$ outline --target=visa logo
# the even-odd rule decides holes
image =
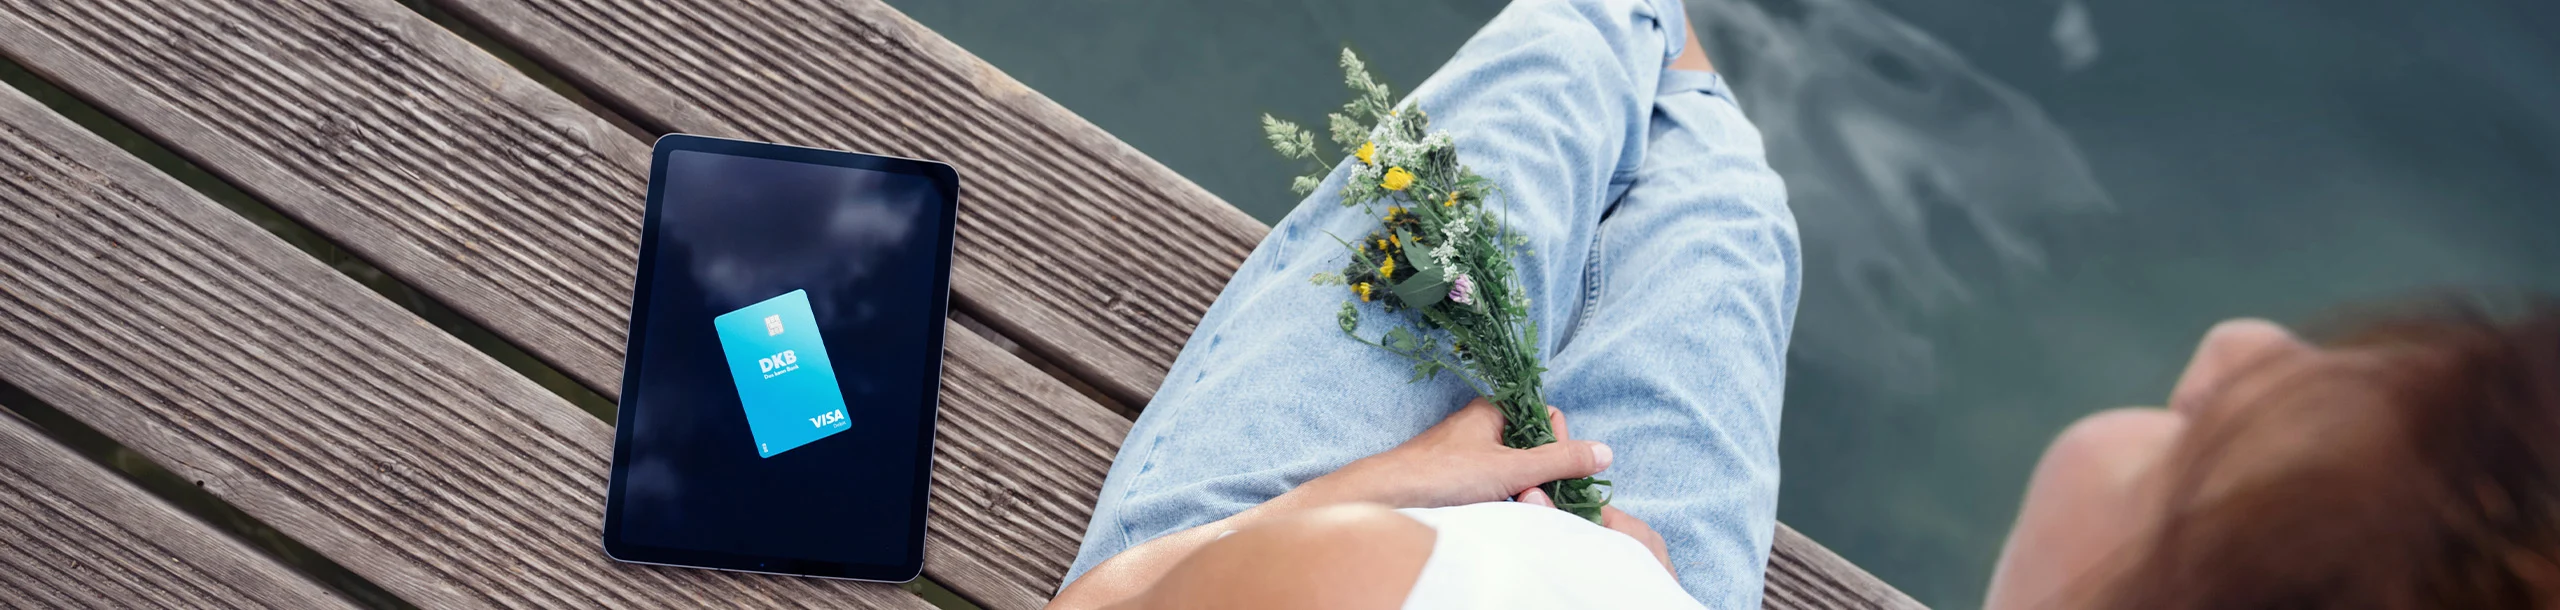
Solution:
[[[821,414],[819,417],[809,418],[814,427],[822,428],[832,424],[836,424],[844,421],[844,414],[842,410],[835,410]]]
[[[782,352],[769,357],[760,358],[758,362],[762,372],[767,379],[796,370],[797,358],[794,350],[786,350]]]

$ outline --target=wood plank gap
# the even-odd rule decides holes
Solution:
[[[186,159],[59,86],[0,55],[0,80],[39,100],[49,108],[204,194],[329,266],[525,376],[605,422],[615,421],[615,403],[438,301],[377,268],[364,259]],[[80,444],[57,439],[127,475],[149,490],[288,564],[304,570],[367,608],[406,608],[411,606],[199,488],[186,485],[166,469],[24,393],[0,381],[0,404],[14,403],[36,413],[42,430],[74,429],[87,432]],[[500,48],[487,48],[498,44],[434,7],[408,0],[403,3],[509,63],[644,139],[654,136],[626,119],[599,107],[555,76],[537,72],[527,59]],[[944,610],[978,610],[978,606],[927,576],[901,587]],[[156,486],[142,482],[144,476],[158,476],[177,483]],[[338,579],[353,579],[353,584],[339,586]],[[303,560],[323,564],[304,567]]]
[[[208,492],[155,461],[131,449],[5,380],[0,378],[0,414],[23,421],[57,443],[115,473],[127,481],[220,532],[311,579],[360,607],[395,610],[415,607],[376,584]]]
[[[404,311],[389,305],[247,222],[9,88],[0,91],[0,176],[0,198],[14,213],[0,215],[0,258],[0,311],[13,321],[0,327],[0,372],[23,389],[148,455],[407,599],[438,606],[681,605],[810,605],[828,600],[888,607],[925,607],[916,597],[868,585],[614,564],[593,552],[608,428]],[[489,512],[473,499],[503,501],[530,509]],[[490,463],[489,459],[539,460],[550,468]],[[294,441],[313,434],[336,441],[307,447]],[[375,486],[398,493],[389,503],[370,493]],[[481,512],[456,521],[454,510]]]
[[[0,81],[38,100],[52,110],[188,186],[415,315],[505,365],[586,412],[608,423],[615,421],[615,402],[557,369],[549,363],[436,299],[378,268],[357,253],[280,212],[257,197],[206,170],[159,142],[55,83],[0,54]]]
[[[623,309],[586,303],[588,296],[627,290],[627,246],[636,237],[638,180],[645,175],[646,146],[391,0],[322,0],[278,4],[160,0],[81,6],[0,0],[0,50],[82,94],[202,166],[335,240],[360,250],[384,269],[536,353],[551,355],[589,388],[618,383]],[[943,390],[948,417],[940,428],[926,572],[988,608],[1038,608],[1068,562],[1109,458],[1128,421],[969,331],[951,333]],[[120,377],[86,351],[45,349],[35,355],[85,387],[116,387],[114,397],[83,397],[79,409],[147,409],[181,427],[195,446],[126,435],[121,423],[92,423],[147,451],[190,451],[163,461],[180,470],[248,463],[269,471],[233,477],[293,504],[343,495],[356,504],[318,514],[362,531],[305,535],[316,547],[362,555],[410,531],[381,523],[377,496],[309,488],[304,481],[348,478],[344,472],[299,467],[316,456],[244,452],[300,435],[293,426],[334,426],[328,418],[294,414],[244,421],[212,407],[223,403],[286,404],[313,396],[350,397],[383,389],[421,395],[447,394],[457,366],[486,357],[440,360],[436,371],[409,370],[360,383],[245,370],[304,370],[308,365],[247,355],[226,331],[267,324],[208,318],[204,311],[240,311],[223,300],[190,309],[96,312],[124,330],[105,336],[83,331],[34,332],[24,338],[42,345],[121,343],[163,335],[192,366]],[[418,454],[374,455],[368,450],[316,455],[327,464],[352,463],[391,484],[433,492],[455,486],[416,471]],[[621,251],[563,261],[576,277],[557,286],[523,286],[520,253],[590,251],[601,242]],[[104,260],[109,276],[197,293],[238,290],[236,281],[189,279],[123,260]],[[57,219],[112,234],[193,232],[155,220],[82,216]],[[410,508],[436,521],[483,504],[447,495]],[[257,309],[305,310],[294,300],[319,285],[249,296]],[[456,434],[489,436],[481,423],[503,426],[509,419],[495,412],[455,424]],[[385,440],[385,447],[454,442],[437,429]],[[341,341],[279,349],[272,338],[249,337],[266,351],[352,351]],[[96,188],[85,180],[22,196],[41,202]],[[602,473],[535,468],[541,481],[602,480]],[[154,387],[211,388],[215,402],[171,398]],[[408,551],[375,557],[438,566],[441,552]],[[85,277],[39,272],[30,285],[93,283]],[[472,593],[522,599],[537,597],[480,581]],[[320,320],[362,318],[369,308],[330,306]],[[88,263],[30,252],[14,258],[25,264]],[[603,452],[580,427],[568,444]],[[200,264],[169,261],[180,275],[208,273]],[[379,400],[342,399],[359,411],[381,411]],[[456,460],[448,466],[488,471],[486,460]],[[252,285],[294,284],[284,277],[260,276]],[[93,295],[33,293],[27,298],[89,298]],[[407,596],[401,577],[376,579]],[[157,244],[127,242],[113,247],[158,250]],[[37,227],[19,227],[35,239],[52,239]],[[582,460],[548,460],[545,466],[584,465]],[[117,174],[137,185],[161,182]]]
[[[645,118],[649,115],[634,114],[588,92],[589,85],[563,75],[506,42],[490,35],[479,27],[425,0],[398,0],[405,6],[470,42],[526,75],[612,122],[642,141],[649,141],[675,130]],[[1093,383],[1010,337],[1004,332],[967,314],[974,304],[955,303],[953,319],[1054,378],[1119,414],[1135,418],[1137,407],[1096,387]]]
[[[401,4],[458,36],[567,99],[612,123],[637,139],[648,142],[668,132],[663,126],[646,125],[634,120],[633,116],[588,94],[582,86],[549,69],[522,52],[507,45],[478,27],[424,0],[397,0]]]
[[[818,0],[760,4],[602,0],[428,0],[463,17],[634,117],[679,131],[925,156],[1001,173],[964,186],[954,306],[1126,406],[1145,403],[1191,326],[1266,227],[879,2]],[[1089,277],[1095,267],[1119,270],[1107,278]]]
[[[1137,406],[1123,402],[1026,346],[1013,340],[1002,331],[991,326],[964,311],[955,308],[950,317],[953,322],[980,336],[1021,360],[1124,418],[1135,419],[1139,411]]]

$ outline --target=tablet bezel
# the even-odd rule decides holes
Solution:
[[[921,574],[935,431],[937,425],[945,325],[937,323],[929,334],[934,374],[920,381],[927,416],[920,418],[919,446],[904,560],[896,564],[865,564],[816,559],[755,556],[623,542],[619,525],[633,428],[630,409],[618,408],[602,545],[608,557],[624,562],[803,576],[890,582],[907,582]],[[941,197],[940,237],[933,311],[948,317],[950,277],[959,186],[956,172],[948,165],[932,161],[683,134],[668,134],[655,142],[634,283],[621,393],[625,405],[640,394],[638,356],[645,345],[649,299],[662,212],[665,175],[671,154],[680,150],[921,176],[933,181]]]

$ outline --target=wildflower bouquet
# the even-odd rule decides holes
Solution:
[[[1357,55],[1345,49],[1340,61],[1354,98],[1339,112],[1328,115],[1331,140],[1350,152],[1354,165],[1341,192],[1342,206],[1358,206],[1380,220],[1366,235],[1343,244],[1351,259],[1341,272],[1316,274],[1314,283],[1346,287],[1352,296],[1336,314],[1346,336],[1412,360],[1413,383],[1447,372],[1465,380],[1498,407],[1506,419],[1502,442],[1513,448],[1531,448],[1556,441],[1543,396],[1537,322],[1528,315],[1529,300],[1513,263],[1514,254],[1526,254],[1527,238],[1510,233],[1498,212],[1486,205],[1496,186],[1461,163],[1449,134],[1430,131],[1428,117],[1418,108],[1393,106],[1387,87],[1372,78]],[[1294,124],[1264,115],[1263,128],[1272,145],[1283,157],[1313,161],[1317,169],[1292,181],[1293,192],[1311,194],[1334,168],[1317,150],[1312,134]],[[1558,507],[1598,523],[1608,499],[1598,488],[1608,483],[1588,477],[1547,483],[1541,487]],[[1406,322],[1371,339],[1360,335],[1361,303],[1401,317]]]

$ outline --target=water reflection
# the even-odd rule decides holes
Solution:
[[[2035,102],[1993,79],[1923,32],[1862,0],[1693,0],[1687,7],[1720,67],[1742,85],[1736,91],[1767,139],[1772,164],[1786,176],[1808,254],[1807,289],[1799,319],[1823,321],[1798,328],[1794,357],[1863,373],[1870,382],[1899,393],[1930,392],[1937,377],[1934,349],[1905,321],[1969,303],[1985,269],[1960,277],[1938,251],[1940,239],[1962,239],[1986,249],[2010,275],[2041,270],[2046,255],[2028,229],[2035,218],[2103,212],[2112,206],[2074,143]],[[2088,50],[2094,56],[2094,35],[2083,35]]]

